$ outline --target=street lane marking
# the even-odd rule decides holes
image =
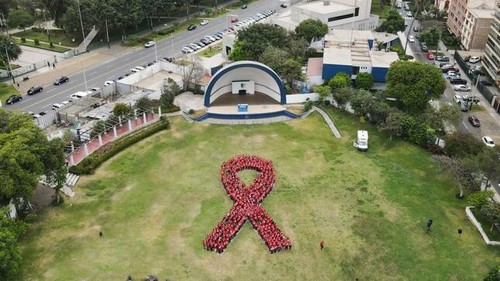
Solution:
[[[468,126],[464,123],[466,122],[462,122],[462,123],[466,129],[467,130],[469,130]]]

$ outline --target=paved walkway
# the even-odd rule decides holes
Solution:
[[[331,118],[326,112],[319,108],[315,106],[313,106],[311,110],[306,113],[303,117],[304,118],[308,117],[312,112],[316,111],[321,114],[321,115],[325,120],[330,129],[335,137],[336,138],[341,138],[341,135],[339,131],[336,127]]]

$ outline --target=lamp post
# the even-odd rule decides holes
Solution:
[[[83,22],[81,11],[80,2],[81,1],[77,0],[78,9],[80,20],[81,27],[83,39],[82,43],[85,45],[85,36]],[[82,59],[81,64],[83,77],[84,79],[85,91],[87,91],[87,83],[85,71],[83,63],[83,61]],[[85,46],[85,50],[87,49]]]
[[[5,50],[7,62],[7,66],[9,71],[12,78],[13,84],[15,85],[16,83],[13,71],[12,72],[12,68],[10,64],[10,59],[8,54],[7,45],[6,43],[5,48]],[[12,45],[12,42],[9,44]]]
[[[107,19],[105,19],[105,21],[106,34],[108,49],[110,49],[110,46],[109,33],[107,21]]]

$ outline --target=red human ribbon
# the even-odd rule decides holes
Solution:
[[[272,162],[256,156],[239,155],[223,163],[221,169],[221,180],[227,193],[234,203],[229,212],[218,224],[202,243],[206,250],[222,253],[244,224],[248,219],[264,241],[271,253],[286,249],[291,249],[291,242],[289,238],[284,235],[273,220],[260,204],[263,200],[271,191],[275,183],[275,171]],[[252,169],[260,172],[250,186],[246,186],[239,177],[238,172],[247,169]]]

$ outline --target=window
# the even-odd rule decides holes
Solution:
[[[328,22],[331,22],[345,19],[354,17],[359,16],[359,6],[357,9],[356,7],[353,15],[352,13],[343,15],[330,18],[328,18]]]

